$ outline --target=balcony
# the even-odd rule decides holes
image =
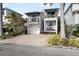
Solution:
[[[45,27],[44,25],[44,31],[49,32],[56,32],[56,20],[46,20],[44,23]]]
[[[56,26],[47,26],[46,29],[46,31],[56,31]]]
[[[39,19],[37,18],[32,18],[28,19],[28,20],[26,24],[26,25],[33,24],[39,24]]]

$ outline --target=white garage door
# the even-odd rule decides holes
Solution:
[[[32,24],[34,25],[30,25],[29,28],[30,34],[40,34],[40,30],[39,25],[38,25]]]

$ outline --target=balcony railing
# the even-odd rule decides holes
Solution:
[[[34,19],[36,18],[32,19],[28,19],[30,20],[26,23],[29,24],[38,24],[39,23],[39,19]]]
[[[56,26],[47,26],[46,29],[46,31],[56,31]]]
[[[29,18],[29,21],[32,22],[38,22],[39,20],[39,18],[37,17],[33,17]]]

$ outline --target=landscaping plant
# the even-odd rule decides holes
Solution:
[[[51,35],[50,35],[48,39],[48,46],[51,46],[49,47],[56,45],[66,46],[70,46],[79,48],[79,38],[77,37],[70,37],[70,38],[66,40],[62,39],[60,39],[58,35],[53,35],[55,34]]]

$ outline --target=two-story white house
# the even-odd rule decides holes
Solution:
[[[45,9],[44,12],[28,12],[25,14],[29,17],[27,23],[27,30],[28,34],[38,34],[43,33],[46,32],[44,33],[51,32],[55,32],[57,35],[57,27],[58,19],[58,15],[59,9],[57,8],[53,9]]]
[[[64,16],[65,15],[66,26],[67,25],[74,25],[79,24],[79,3],[74,3],[70,4],[70,5],[65,12]]]
[[[45,13],[44,22],[44,32],[55,32],[57,35],[57,28],[58,24],[57,26],[58,22],[58,15],[59,9],[57,8],[53,8],[55,9],[45,9]]]

